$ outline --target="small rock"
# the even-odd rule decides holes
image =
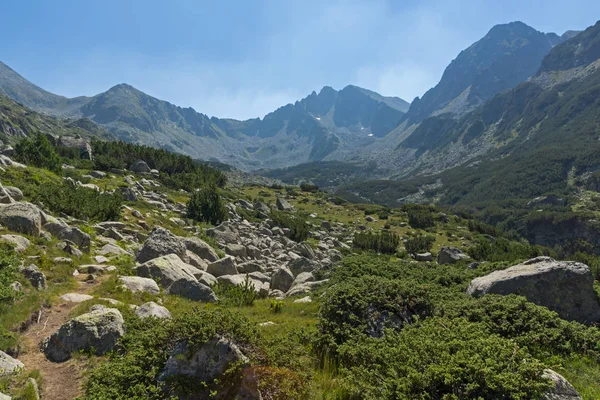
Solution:
[[[160,319],[165,319],[171,318],[170,312],[164,307],[153,302],[148,302],[143,304],[136,309],[135,314],[142,319],[152,317]]]

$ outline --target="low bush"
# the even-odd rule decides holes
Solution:
[[[39,202],[52,211],[59,213],[64,213],[73,217],[96,222],[105,221],[115,221],[120,219],[121,206],[123,202],[123,198],[119,191],[112,194],[108,193],[102,193],[90,188],[64,183],[59,184],[48,182],[37,187],[32,200]]]
[[[435,241],[434,237],[426,235],[421,235],[417,236],[408,238],[405,244],[405,248],[408,254],[416,254],[430,251]]]
[[[6,244],[0,244],[0,303],[10,301],[14,299],[16,292],[12,289],[11,284],[19,279],[18,260],[14,252],[10,246]]]
[[[45,134],[37,133],[33,137],[24,139],[16,145],[15,151],[16,155],[15,156],[16,160],[35,167],[47,169],[58,174],[62,173],[62,164],[61,159],[54,147]]]
[[[381,231],[377,233],[368,232],[362,233],[356,233],[354,236],[353,243],[354,247],[365,250],[373,250],[380,253],[391,254],[395,253],[400,242],[399,236],[393,232],[385,231]]]
[[[253,346],[258,340],[258,333],[255,325],[239,315],[220,309],[207,309],[197,308],[168,320],[162,320],[159,324],[153,318],[141,320],[133,316],[127,316],[127,331],[119,343],[118,351],[111,354],[108,360],[91,371],[83,399],[92,400],[121,399],[152,399],[159,400],[171,397],[164,390],[164,385],[158,382],[158,376],[163,369],[171,351],[177,343],[186,340],[191,347],[196,349],[217,335],[223,335],[234,341],[247,357],[253,358]],[[194,379],[177,382],[183,386],[190,386],[202,391],[214,384],[213,382],[200,382]]]
[[[290,229],[290,238],[295,241],[302,242],[308,238],[309,231],[309,226],[307,223],[307,219],[306,215],[299,213],[292,214],[280,211],[273,210],[270,215],[271,218],[278,227]]]
[[[199,222],[207,222],[216,225],[227,219],[227,211],[224,202],[215,185],[211,185],[194,192],[191,196],[187,206],[187,217]]]
[[[227,286],[221,283],[219,283],[212,288],[222,304],[239,307],[246,306],[252,306],[257,297],[254,285],[248,274],[247,273],[244,282],[242,285]]]
[[[454,319],[433,317],[420,324],[406,327],[400,332],[388,331],[382,339],[361,337],[340,347],[341,373],[344,388],[351,399],[390,399],[394,398],[447,399],[526,399],[539,398],[550,386],[550,382],[542,378],[543,364],[532,357],[525,349],[518,346],[512,341],[487,332],[481,324],[472,323],[460,318]]]

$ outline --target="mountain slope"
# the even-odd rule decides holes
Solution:
[[[534,74],[538,69],[544,56],[563,39],[553,33],[545,34],[534,29],[521,22],[512,23],[494,26],[486,36],[461,52],[447,67],[439,83],[420,98],[415,99],[405,118],[412,123],[417,123],[429,116],[444,113],[461,114],[473,108],[502,91],[514,87]]]
[[[9,143],[13,144],[21,138],[29,136],[34,133],[39,132],[55,136],[73,136],[111,138],[110,134],[102,128],[86,119],[70,120],[60,119],[35,112],[28,109],[22,105],[15,102],[4,95],[0,95],[0,139],[5,143]]]
[[[44,90],[28,81],[8,66],[0,61],[0,93],[5,95],[11,99],[26,106],[27,107],[37,111],[55,115],[67,115],[72,113],[85,103],[87,98],[83,97],[79,97],[71,99],[61,96],[59,96]]]
[[[544,60],[538,74],[529,81],[496,96],[481,107],[459,119],[453,119],[442,116],[428,118],[403,142],[403,146],[414,147],[423,159],[433,154],[440,160],[448,159],[460,144],[463,149],[461,165],[437,174],[396,183],[389,182],[385,202],[390,203],[412,199],[421,186],[421,200],[434,199],[445,204],[486,207],[497,202],[527,202],[534,197],[550,193],[566,195],[600,171],[600,55],[595,44],[600,38],[599,23],[553,49]],[[352,184],[345,189],[350,193],[372,199],[382,195],[381,182]],[[555,82],[547,82],[551,77],[560,77]],[[488,146],[486,151],[478,153],[481,146]],[[371,190],[377,186],[377,195]]]

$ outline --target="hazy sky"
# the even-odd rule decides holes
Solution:
[[[499,1],[393,0],[255,0],[226,1],[173,0],[8,0],[2,3],[2,22],[0,26],[1,60],[39,86],[65,96],[94,95],[120,83],[128,83],[149,94],[181,106],[191,106],[198,111],[213,116],[243,118],[260,117],[278,107],[301,98],[325,85],[338,89],[353,84],[410,101],[437,83],[445,67],[462,50],[485,35],[494,24],[520,20],[541,31],[561,33],[571,29],[582,30],[600,18],[600,0],[505,0]]]

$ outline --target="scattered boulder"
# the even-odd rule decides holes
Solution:
[[[31,203],[21,202],[6,204],[0,204],[0,223],[10,230],[16,232],[38,237],[40,234],[42,222],[42,214],[39,208]]]
[[[312,272],[321,267],[317,261],[311,260],[303,257],[298,259],[294,260],[289,264],[289,268],[295,277],[302,272]]]
[[[130,172],[131,171],[137,173],[150,173],[151,169],[145,161],[139,160],[135,162],[129,167]]]
[[[190,344],[186,340],[177,344],[171,353],[167,361],[163,370],[158,377],[159,381],[164,381],[171,377],[180,376],[192,377],[201,382],[212,383],[213,380],[217,379],[227,371],[230,366],[236,365],[240,367],[249,366],[249,360],[234,343],[223,337],[218,335],[203,345],[197,351],[192,351]]]
[[[168,309],[154,302],[147,302],[136,308],[135,313],[139,318],[143,319],[147,318],[152,317],[160,319],[167,319],[172,317]]]
[[[0,376],[12,374],[17,372],[24,368],[23,363],[13,358],[7,354],[0,350]]]
[[[91,241],[90,235],[84,232],[80,229],[76,227],[72,227],[68,225],[58,222],[49,222],[44,225],[43,229],[50,233],[54,236],[61,240],[68,240],[74,243],[82,250],[86,253],[90,251]]]
[[[124,333],[124,321],[122,315],[117,309],[97,305],[92,307],[90,312],[79,316],[65,323],[54,333],[49,337],[44,340],[41,346],[44,353],[49,360],[55,362],[62,362],[68,360],[73,352],[80,351],[92,351],[97,355],[101,355],[113,349],[117,341]]]
[[[294,276],[290,270],[286,267],[282,267],[273,274],[271,278],[271,288],[274,289],[280,290],[283,292],[287,292],[293,284],[294,280]]]
[[[123,249],[119,246],[111,243],[106,243],[101,249],[97,251],[99,255],[106,256],[132,255],[130,253]]]
[[[291,211],[293,210],[293,206],[286,200],[280,197],[278,197],[276,201],[276,206],[279,210],[284,211]]]
[[[554,371],[550,369],[545,369],[542,376],[547,379],[552,380],[553,387],[546,392],[543,398],[545,400],[581,400],[581,397],[575,388],[562,376]]]
[[[226,257],[211,263],[208,265],[207,272],[216,277],[227,275],[234,275],[239,274],[235,264],[235,259],[231,256],[226,256]]]
[[[474,296],[481,296],[487,294],[516,294],[524,296],[531,302],[548,308],[558,313],[561,318],[586,323],[600,322],[600,303],[593,287],[594,279],[588,266],[582,263],[569,261],[556,261],[549,257],[538,257],[504,270],[495,271],[487,275],[472,280],[467,289],[467,294]]]
[[[152,278],[159,282],[169,293],[197,301],[214,302],[218,300],[211,288],[199,282],[195,276],[200,271],[190,265],[185,263],[175,254],[168,255],[153,259],[135,268],[137,276]]]
[[[28,239],[22,236],[6,234],[0,236],[0,242],[8,243],[13,245],[15,251],[20,253],[26,251],[32,243]]]
[[[141,292],[148,293],[154,295],[158,295],[160,292],[158,285],[153,279],[135,276],[122,276],[118,278],[121,286],[133,292]]]
[[[242,258],[247,256],[246,248],[242,245],[238,244],[228,244],[225,248],[225,252],[230,255],[236,257],[240,257]]]
[[[190,237],[184,239],[184,243],[187,249],[201,258],[210,262],[217,261],[219,258],[215,250],[209,245],[198,237]]]
[[[40,269],[36,265],[32,264],[28,266],[20,268],[20,271],[29,281],[32,285],[32,286],[38,290],[45,290],[47,286],[46,281],[46,277]]]
[[[158,227],[153,229],[148,238],[144,243],[137,255],[137,261],[143,263],[156,258],[170,254],[175,254],[182,260],[187,261],[186,247],[183,240],[164,228]]]
[[[446,264],[454,264],[464,259],[468,259],[470,257],[465,254],[460,250],[454,247],[446,246],[442,246],[438,254],[437,259],[437,263],[441,265]]]
[[[427,262],[433,261],[433,257],[431,253],[430,252],[427,252],[423,253],[419,253],[415,255],[415,259],[416,261]]]
[[[93,296],[85,294],[75,293],[68,293],[61,296],[60,299],[67,302],[79,303],[93,299]]]
[[[215,238],[218,242],[223,243],[239,243],[239,237],[228,221],[225,221],[216,227],[212,228],[206,230],[207,235]]]
[[[66,253],[76,257],[82,257],[83,255],[82,251],[79,250],[73,242],[67,241],[65,241],[58,244],[57,247]]]

